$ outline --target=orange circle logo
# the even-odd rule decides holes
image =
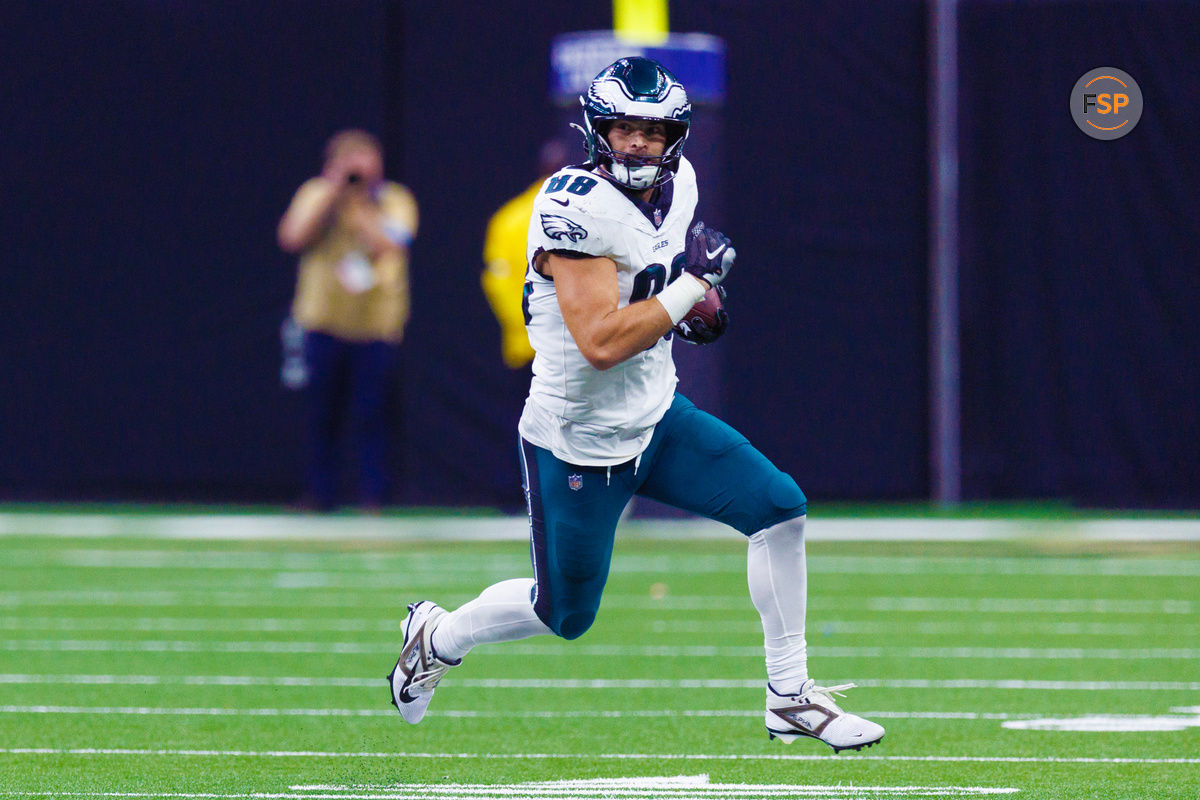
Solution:
[[[1128,73],[1113,67],[1101,67],[1089,71],[1079,78],[1072,91],[1070,99],[1070,108],[1074,121],[1083,132],[1095,139],[1110,140],[1121,138],[1131,132],[1140,119],[1143,109],[1142,93],[1137,83]]]

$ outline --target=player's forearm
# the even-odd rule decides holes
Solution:
[[[575,335],[580,351],[591,366],[599,370],[607,370],[619,364],[651,347],[672,328],[672,322],[668,314],[661,304],[652,299],[637,302],[611,312],[600,318]]]
[[[708,287],[707,283],[690,275],[685,275],[654,297],[633,303],[609,313],[602,320],[608,324],[601,326],[599,338],[594,342],[598,347],[598,356],[587,360],[599,369],[607,369],[651,347],[675,325],[704,294]]]

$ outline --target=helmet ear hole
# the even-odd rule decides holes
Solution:
[[[601,136],[607,143],[608,139],[608,135],[616,121],[615,119],[597,119],[594,124],[595,131],[596,135]]]

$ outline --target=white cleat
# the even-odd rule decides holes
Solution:
[[[431,636],[438,622],[447,612],[435,603],[428,601],[422,601],[408,605],[409,614],[402,624],[403,640],[402,650],[396,665],[387,678],[390,685],[393,703],[407,722],[414,725],[423,718],[438,682],[450,668],[459,664],[462,660],[451,663],[437,657],[431,642]]]
[[[855,687],[852,683],[826,688],[818,686],[809,678],[795,695],[781,695],[768,683],[765,722],[770,739],[778,738],[788,744],[800,735],[821,740],[838,752],[848,749],[860,750],[881,740],[885,732],[883,727],[866,719],[843,711],[829,695],[845,696],[841,692]]]

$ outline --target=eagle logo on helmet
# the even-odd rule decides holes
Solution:
[[[543,231],[549,238],[557,240],[568,239],[574,243],[586,238],[588,234],[584,227],[565,217],[557,215],[542,213],[541,220]]]

